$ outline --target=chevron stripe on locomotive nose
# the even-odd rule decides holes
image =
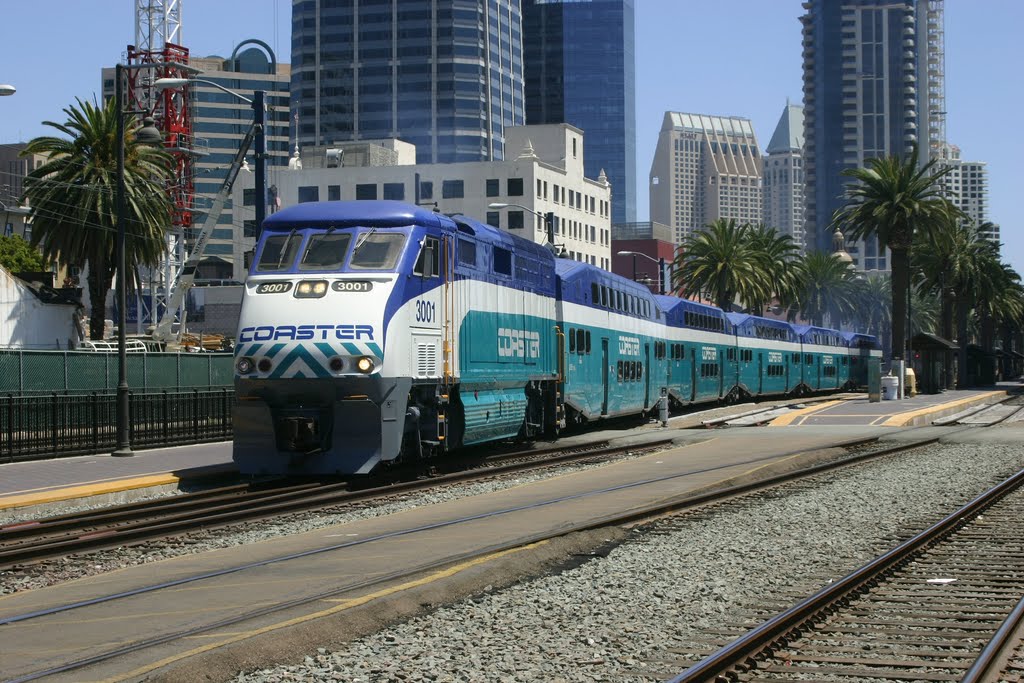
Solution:
[[[329,360],[333,357],[372,356],[378,359],[383,359],[382,349],[375,343],[356,343],[346,342],[335,345],[324,343],[316,343],[311,345],[278,343],[268,346],[258,342],[236,347],[235,356],[264,357],[273,360],[288,348],[286,354],[274,363],[274,369],[267,378],[289,378],[330,377],[334,374],[329,368]]]

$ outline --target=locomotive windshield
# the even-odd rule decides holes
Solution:
[[[256,272],[272,272],[286,270],[290,268],[294,260],[303,236],[292,232],[286,235],[272,235],[265,240],[259,261],[256,266]]]
[[[394,270],[405,245],[407,238],[405,234],[393,233],[367,232],[362,234],[352,254],[349,265],[351,270]]]
[[[323,234],[315,234],[311,236],[298,266],[299,270],[338,270],[342,266],[351,241],[351,233],[329,233]]]
[[[305,235],[294,230],[287,234],[272,234],[265,239],[255,269],[257,273],[282,272],[294,269],[307,272],[358,270],[394,271],[403,252],[408,238],[405,234],[393,232],[386,233],[371,229],[363,230],[355,240],[355,231],[349,230],[335,232],[331,229],[324,232],[314,232],[308,235],[304,248],[302,246]],[[344,267],[348,258],[348,268]]]

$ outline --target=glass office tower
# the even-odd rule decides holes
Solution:
[[[612,223],[634,222],[636,218],[635,99],[635,37],[633,0],[523,0],[523,30],[526,88],[526,124],[568,123],[583,130],[587,144],[584,162],[586,177],[597,178],[603,168],[612,186]]]
[[[395,138],[417,145],[417,163],[440,163],[504,159],[504,128],[524,124],[520,0],[296,0],[293,5],[291,93],[294,113],[298,116],[296,138],[299,145],[328,145],[341,141]]]

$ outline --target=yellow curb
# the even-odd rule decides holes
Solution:
[[[986,399],[998,396],[1006,396],[1006,391],[993,391],[961,399],[948,403],[943,403],[912,411],[897,414],[889,418],[880,425],[884,426],[905,426],[916,417],[971,404],[980,402]]]
[[[772,427],[789,425],[797,419],[826,409],[835,405],[845,402],[846,399],[841,399],[823,402],[806,408],[791,412],[774,419],[768,426]]]
[[[0,497],[0,510],[50,503],[65,500],[149,487],[179,483],[181,478],[172,474],[158,474],[126,479],[121,479],[95,484],[81,485],[57,489],[49,492],[45,492],[11,495]]]

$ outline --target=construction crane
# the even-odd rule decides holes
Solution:
[[[164,138],[166,150],[172,157],[174,172],[173,179],[168,189],[173,203],[173,212],[163,262],[148,272],[150,320],[156,320],[156,312],[167,306],[166,299],[158,294],[157,279],[168,283],[177,280],[184,257],[186,231],[192,227],[195,197],[194,178],[194,140],[191,113],[191,86],[186,79],[198,71],[189,65],[189,50],[180,44],[182,31],[181,18],[182,0],[135,0],[135,43],[127,47],[127,62],[136,67],[127,70],[129,103],[133,110],[151,113]],[[180,86],[159,91],[152,85],[156,80],[169,78],[181,80]]]
[[[151,331],[152,340],[174,346],[184,328],[185,312],[183,308],[177,334],[173,330],[176,314],[182,303],[187,292],[194,284],[196,271],[202,257],[205,246],[214,230],[237,177],[245,162],[245,156],[257,135],[262,132],[262,126],[255,120],[241,142],[238,151],[232,161],[224,181],[216,195],[196,239],[191,252],[181,269],[167,298],[165,307],[159,322]]]

